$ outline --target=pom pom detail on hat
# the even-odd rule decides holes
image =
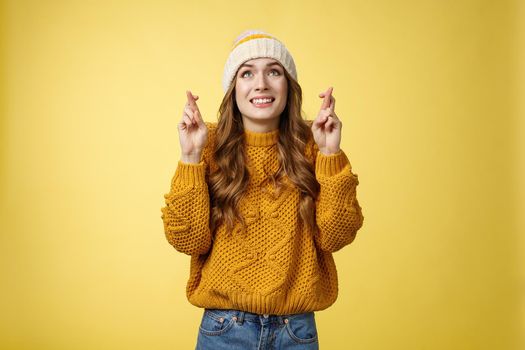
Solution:
[[[293,79],[297,82],[297,73],[295,63],[290,53],[283,43],[273,36],[265,32],[258,30],[247,30],[240,34],[233,43],[232,49],[226,61],[223,74],[222,85],[224,92],[228,90],[239,67],[245,62],[252,59],[264,57],[268,58],[272,58],[280,62]]]

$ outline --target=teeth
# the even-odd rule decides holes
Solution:
[[[255,99],[254,98],[253,103],[258,104],[267,103],[272,101],[272,99]]]

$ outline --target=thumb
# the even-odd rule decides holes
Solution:
[[[322,127],[325,121],[324,118],[316,117],[318,118],[315,118],[312,124],[312,129],[315,130],[316,130]]]

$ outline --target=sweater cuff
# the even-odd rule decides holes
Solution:
[[[346,155],[341,148],[337,153],[330,155],[325,155],[319,151],[316,159],[316,176],[332,176],[337,174],[341,172],[345,166],[350,164],[350,163]]]
[[[198,163],[186,163],[180,160],[179,160],[174,179],[174,184],[179,185],[189,186],[193,186],[205,183],[205,166],[203,160]]]

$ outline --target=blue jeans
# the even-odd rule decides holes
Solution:
[[[295,349],[307,350],[319,348],[318,338],[314,312],[286,315],[262,315],[236,310],[209,309],[205,308],[199,328],[196,350],[233,350],[240,349],[244,350]]]

